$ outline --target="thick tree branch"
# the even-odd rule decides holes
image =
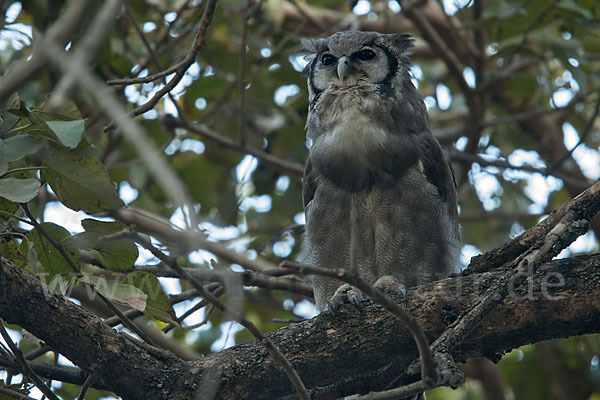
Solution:
[[[48,289],[19,267],[2,260],[2,298],[0,302],[0,316],[10,323],[18,324],[40,338],[86,371],[95,373],[99,378],[99,385],[114,391],[127,399],[191,399],[200,380],[211,368],[221,371],[217,398],[274,398],[292,395],[294,391],[286,376],[260,343],[252,341],[196,361],[184,362],[167,353],[134,342],[115,332],[90,313]],[[404,372],[417,354],[412,338],[403,325],[381,308],[367,301],[363,303],[363,313],[358,313],[352,306],[344,307],[335,317],[323,316],[276,331],[268,336],[294,364],[306,385],[312,389],[313,398],[332,398],[353,392],[366,392],[384,388],[395,378],[397,385],[417,379]],[[530,272],[527,285],[509,291],[509,296],[490,313],[481,324],[451,355],[458,361],[473,357],[484,356],[497,361],[504,352],[527,343],[600,331],[600,254],[555,261]],[[503,274],[502,270],[450,278],[408,291],[409,309],[431,340],[437,337],[445,330],[449,316],[461,315],[470,309],[474,299],[492,287]]]
[[[564,218],[567,213],[573,213],[572,220],[584,219],[590,222],[593,220],[593,216],[597,215],[600,209],[600,181],[597,181],[595,184],[579,195],[575,197],[572,201],[555,210],[545,219],[516,238],[508,241],[495,249],[489,251],[482,255],[475,257],[471,262],[468,272],[480,272],[487,270],[498,268],[514,259],[536,243],[540,238],[545,236],[552,229]]]

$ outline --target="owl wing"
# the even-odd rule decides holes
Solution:
[[[420,159],[422,163],[424,173],[430,183],[436,187],[442,200],[448,206],[449,215],[457,215],[457,200],[456,196],[457,186],[454,171],[450,162],[443,151],[438,141],[428,132],[419,135],[418,143],[420,154]]]
[[[430,183],[434,185],[437,189],[441,200],[447,205],[450,215],[456,215],[457,211],[457,205],[456,192],[457,188],[454,171],[451,164],[436,139],[429,132],[425,132],[418,136],[417,144],[424,173]],[[306,160],[302,184],[304,210],[306,210],[310,203],[313,199],[319,183],[319,175],[317,171],[313,166],[310,157]]]
[[[313,167],[310,157],[306,161],[302,183],[303,201],[305,212],[310,202],[314,197],[318,184],[318,175],[317,171]]]

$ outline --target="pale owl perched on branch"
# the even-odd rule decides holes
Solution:
[[[399,289],[446,277],[457,270],[460,250],[460,233],[457,218],[456,184],[451,166],[437,141],[429,132],[427,109],[409,74],[412,39],[407,35],[352,31],[336,33],[325,39],[303,40],[303,53],[309,62],[304,71],[307,77],[310,103],[306,128],[308,137],[312,142],[304,172],[303,193],[306,218],[306,232],[302,257],[304,263],[327,268],[348,267],[350,263],[351,237],[351,213],[355,213],[355,264],[360,277],[382,289]],[[318,308],[334,310],[341,302],[350,301],[357,304],[363,295],[356,289],[332,279],[314,276],[314,294]]]

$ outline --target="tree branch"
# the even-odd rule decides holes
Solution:
[[[2,297],[0,301],[0,316],[8,322],[22,326],[83,369],[99,377],[99,385],[114,391],[125,399],[188,399],[193,397],[198,382],[208,369],[218,367],[222,372],[216,399],[234,398],[242,393],[248,398],[276,398],[294,394],[294,390],[279,366],[258,341],[247,342],[200,360],[184,362],[165,352],[136,344],[111,329],[90,313],[43,286],[41,282],[11,263],[2,259]],[[404,326],[379,306],[365,303],[361,314],[351,306],[343,306],[340,313],[333,317],[323,315],[311,320],[289,326],[267,335],[295,365],[314,398],[333,398],[353,393],[384,389],[393,379],[398,384],[409,383],[416,378],[405,370],[418,354],[412,338]],[[529,273],[527,284],[511,292],[451,354],[458,362],[472,357],[484,356],[497,361],[504,352],[527,343],[600,331],[600,254],[550,262]],[[503,274],[502,270],[484,273],[453,277],[409,290],[409,310],[422,327],[429,338],[437,338],[445,329],[448,315],[461,315],[470,309],[474,300],[496,283]],[[319,389],[337,383],[345,383],[325,392]]]
[[[44,38],[41,42],[34,45],[31,58],[25,58],[17,64],[12,66],[10,71],[2,78],[0,86],[0,99],[8,99],[10,95],[18,89],[21,85],[32,77],[37,70],[45,66],[47,58],[43,52],[38,51],[44,40],[50,40],[64,47],[70,39],[71,35],[75,32],[86,12],[89,12],[89,0],[71,0],[64,13],[46,32]]]

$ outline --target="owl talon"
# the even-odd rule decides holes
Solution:
[[[339,307],[339,305],[337,306],[328,301],[326,304],[326,310],[327,314],[333,317],[334,315],[335,317],[336,312]]]
[[[348,284],[344,284],[338,288],[332,297],[326,302],[325,306],[325,310],[331,315],[335,315],[338,310],[342,304],[347,303],[353,304],[359,311],[361,310],[360,303],[362,296],[361,292],[352,286]]]
[[[350,297],[351,304],[352,303],[360,312],[361,310],[361,301],[359,297],[355,294]]]
[[[400,289],[400,293],[403,297],[404,301],[404,305],[407,309],[408,305],[408,302],[407,291],[405,287],[403,285]]]
[[[403,300],[404,306],[407,307],[408,303],[407,291],[405,287],[395,278],[391,276],[384,276],[375,281],[374,287],[388,297],[391,295],[401,296]]]

